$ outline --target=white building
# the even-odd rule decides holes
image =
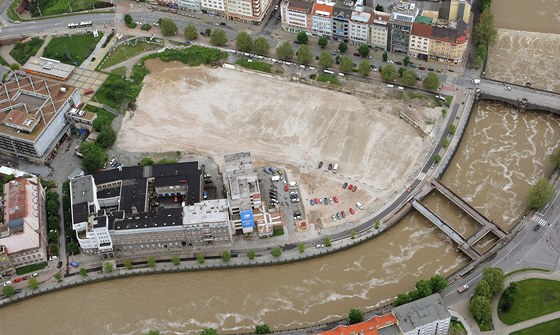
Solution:
[[[349,25],[349,33],[348,38],[350,43],[355,44],[367,44],[369,40],[369,27],[372,19],[372,15],[371,10],[362,6],[356,6],[354,11],[352,11],[351,17]]]
[[[272,0],[226,0],[226,10],[227,18],[232,20],[236,20],[248,23],[259,23],[263,20],[265,15],[272,4]]]
[[[203,201],[183,208],[183,226],[186,231],[186,236],[187,242],[193,245],[208,244],[212,244],[215,242],[232,242],[232,236],[227,201],[226,199],[216,199]]]
[[[374,47],[382,49],[387,51],[388,35],[388,23],[390,16],[390,14],[378,11],[374,11],[372,21],[369,27],[370,31],[368,36],[369,36],[368,44]]]
[[[313,7],[313,3],[304,1],[292,0],[284,0],[281,4],[280,8],[281,12],[282,24],[283,29],[287,31],[296,32],[296,33],[301,31],[310,32],[312,28],[312,22],[311,15]]]
[[[178,5],[180,9],[184,10],[188,10],[194,12],[200,12],[201,8],[200,7],[201,1],[199,0],[178,0]]]
[[[392,311],[398,321],[398,325],[404,335],[448,335],[451,316],[440,294],[436,293],[427,297],[396,307]]]
[[[226,0],[201,0],[200,3],[200,7],[201,11],[206,12],[210,14],[221,15],[225,14],[226,10]]]
[[[432,25],[418,22],[415,22],[412,28],[411,36],[410,37],[408,55],[412,58],[418,58],[427,59],[430,49],[430,44],[432,32]]]
[[[312,34],[316,36],[332,36],[332,15],[334,7],[333,3],[318,1],[314,3],[311,16],[312,24]]]

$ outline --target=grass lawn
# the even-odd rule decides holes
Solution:
[[[509,335],[554,335],[559,334],[560,326],[560,319],[556,319],[551,321],[539,324],[532,327],[511,333]]]
[[[317,76],[316,80],[320,82],[327,82],[332,84],[339,85],[340,83],[338,79],[335,76],[322,73]]]
[[[22,267],[16,269],[16,273],[17,275],[21,275],[37,271],[44,269],[47,265],[47,262],[41,262],[43,263],[34,264]]]
[[[284,235],[284,230],[281,226],[280,228],[274,229],[273,230],[273,235],[271,236],[280,236]]]
[[[10,65],[5,59],[0,56],[0,65],[6,66],[9,67]]]
[[[249,62],[248,60],[244,59],[240,59],[235,63],[243,67],[268,73],[272,73],[272,65],[264,62],[256,61]]]
[[[33,37],[31,40],[24,43],[20,42],[21,41],[16,42],[14,48],[10,51],[10,55],[21,65],[25,64],[31,56],[35,56],[43,44],[44,40],[38,37]]]
[[[518,269],[513,271],[506,274],[505,273],[505,277],[508,277],[518,273],[529,271],[537,271],[546,272],[550,272],[550,270],[542,268],[521,268],[523,269]]]
[[[113,51],[104,61],[100,69],[104,69],[109,67],[120,63],[141,53],[145,51],[154,50],[161,48],[161,46],[144,42],[141,42],[134,46],[123,44],[120,45],[116,48]]]
[[[15,8],[17,8],[20,2],[24,0],[14,0],[10,5],[7,11],[7,14],[10,19],[14,21],[18,21],[22,19],[21,18],[15,11]]]
[[[48,16],[61,14],[65,13],[76,12],[86,10],[90,10],[94,8],[98,8],[107,7],[107,3],[103,3],[102,1],[94,0],[52,0],[48,1],[42,1],[42,4],[40,8],[41,12],[40,14],[38,9],[32,10],[32,15],[37,18],[41,14],[44,16]]]
[[[115,81],[123,79],[122,77],[114,74],[110,74],[102,85],[97,91],[92,100],[104,104],[105,104],[116,109],[120,109],[118,105],[110,98],[107,96],[108,92],[112,90],[111,86]]]
[[[119,75],[117,76],[124,77],[126,74],[126,67],[124,66],[120,67],[119,67],[109,72],[112,74]]]
[[[100,32],[97,38],[90,34],[74,35],[62,37],[56,37],[51,40],[44,50],[43,55],[45,57],[58,60],[64,63],[79,66],[93,51],[96,45],[104,34]]]
[[[110,126],[112,122],[115,117],[116,116],[111,113],[106,111],[106,110],[89,105],[87,105],[83,108],[86,110],[97,114],[97,117],[95,121],[94,121],[96,124],[99,123],[106,126]]]
[[[560,281],[556,281],[543,279],[529,279],[517,282],[519,294],[511,308],[507,313],[500,311],[498,313],[500,320],[506,324],[510,325],[544,315],[560,310]],[[504,300],[502,295],[499,305],[501,306]]]

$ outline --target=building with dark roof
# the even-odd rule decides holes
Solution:
[[[428,335],[444,335],[448,334],[451,316],[440,294],[436,293],[427,297],[393,308],[392,312],[398,320],[399,327],[404,335],[415,335],[419,334]]]
[[[355,5],[356,0],[338,0],[335,4],[333,9],[332,20],[332,36],[333,40],[339,41],[348,42],[349,36],[349,32],[350,22],[352,15],[353,9]]]
[[[313,1],[285,0],[280,5],[282,24],[282,28],[287,31],[296,32],[304,31],[307,32],[311,32],[312,28],[312,19]]]

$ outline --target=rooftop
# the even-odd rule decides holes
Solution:
[[[334,9],[333,4],[327,4],[316,2],[314,3],[312,11],[313,15],[317,15],[325,17],[331,17]]]
[[[424,298],[396,307],[392,311],[397,318],[399,322],[400,327],[403,332],[408,332],[417,328],[425,324],[427,324],[437,320],[442,320],[450,317],[451,316],[440,294],[436,293]]]
[[[289,0],[288,8],[293,11],[300,11],[306,13],[311,13],[314,3],[311,1],[307,1]]]
[[[229,218],[227,199],[217,199],[215,200],[206,200],[190,206],[185,206],[183,209],[183,225],[211,223],[224,222],[228,222]]]
[[[173,227],[182,227],[183,208],[170,208],[158,207],[156,213],[140,213],[137,215],[125,215],[124,220],[117,219],[118,217],[123,215],[121,211],[113,212],[109,217],[109,230],[113,230],[118,231],[123,230],[152,228]]]
[[[322,332],[321,335],[354,335],[358,334],[365,335],[387,335],[400,334],[399,329],[395,326],[397,319],[393,313],[388,313],[381,316],[375,316],[367,321],[347,326],[341,325],[329,331]]]
[[[228,190],[230,199],[234,202],[229,204],[233,206],[238,206],[242,209],[251,209],[251,196],[259,192],[257,175],[253,168],[251,157],[248,151],[224,156],[225,163],[224,176],[224,180]]]
[[[412,35],[419,36],[427,38],[431,38],[432,34],[432,25],[430,24],[426,24],[417,22],[413,25],[412,30]]]
[[[50,77],[59,78],[63,80],[67,79],[75,68],[75,66],[62,63],[56,60],[40,57],[31,56],[26,64],[21,68],[27,72],[43,75]]]

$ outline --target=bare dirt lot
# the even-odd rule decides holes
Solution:
[[[255,165],[284,167],[289,171],[288,180],[299,181],[302,200],[306,206],[309,221],[325,228],[353,222],[380,207],[399,192],[405,189],[408,182],[416,177],[431,145],[430,137],[423,137],[410,125],[398,117],[398,111],[409,111],[415,120],[424,120],[427,127],[441,118],[441,109],[422,107],[420,100],[366,99],[296,83],[292,83],[227,69],[191,68],[178,64],[151,60],[146,63],[151,73],[145,79],[143,89],[138,99],[138,110],[124,116],[116,144],[122,150],[133,152],[159,152],[182,151],[213,156],[222,165],[224,154],[250,150]],[[330,197],[337,194],[341,203],[334,205],[310,206],[309,199],[317,196]],[[337,211],[348,210],[352,205],[358,214],[333,223],[330,216]],[[355,193],[341,189],[344,180],[359,187]],[[325,170],[329,163],[339,163],[337,175]],[[361,201],[369,211],[360,211],[355,208],[355,201]],[[384,91],[384,86],[369,88],[377,94]],[[322,169],[317,168],[319,161],[325,161]]]

